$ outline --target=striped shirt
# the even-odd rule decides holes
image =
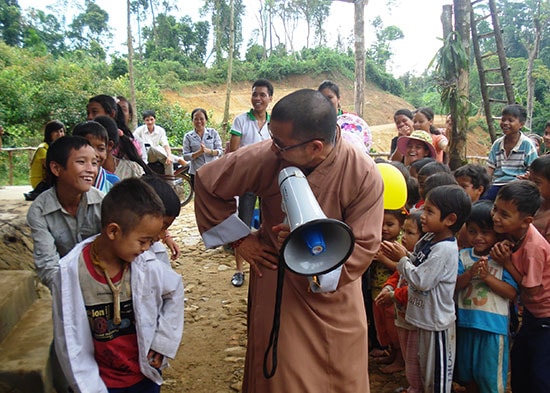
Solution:
[[[494,170],[492,181],[492,185],[503,185],[517,179],[516,176],[525,174],[531,164],[538,156],[535,148],[529,138],[520,132],[520,138],[507,157],[504,147],[504,136],[496,140],[492,146],[488,158],[487,166]]]

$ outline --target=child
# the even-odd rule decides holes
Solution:
[[[102,206],[102,229],[99,235],[80,243],[65,257],[60,261],[60,268],[53,284],[55,348],[65,374],[73,390],[78,391],[111,392],[120,391],[159,392],[162,381],[160,368],[166,365],[165,357],[175,357],[183,329],[183,287],[181,277],[149,253],[144,253],[158,237],[163,227],[164,208],[162,202],[151,187],[139,179],[127,179],[114,186],[104,199]]]
[[[77,124],[73,130],[73,135],[84,137],[96,151],[99,161],[98,173],[95,179],[94,186],[104,193],[107,193],[120,179],[114,174],[107,171],[103,167],[108,155],[111,155],[112,149],[109,149],[109,138],[106,130],[100,123],[93,121],[88,121]]]
[[[520,131],[524,125],[527,118],[527,113],[525,108],[517,104],[507,105],[503,110],[500,125],[504,135],[496,140],[492,146],[488,157],[487,166],[488,175],[492,177],[492,184],[483,199],[494,200],[498,191],[501,186],[517,179],[517,177],[525,174],[530,165],[537,157],[537,152],[531,141]]]
[[[473,203],[480,199],[483,194],[487,190],[490,183],[490,178],[485,167],[478,164],[466,164],[456,169],[453,173],[457,182],[467,193]]]
[[[409,384],[408,393],[421,393],[423,389],[420,377],[420,372],[416,358],[418,350],[418,341],[416,328],[405,321],[405,314],[408,298],[407,293],[408,289],[406,280],[402,279],[396,270],[386,282],[383,289],[375,300],[376,304],[395,304],[396,316],[395,323],[398,335],[400,346],[405,364],[405,374]],[[401,241],[402,245],[410,252],[414,251],[414,246],[423,235],[420,218],[422,213],[421,209],[409,214],[405,219],[403,226]]]
[[[491,213],[493,205],[490,201],[485,200],[474,203],[469,217],[465,225],[471,247],[460,250],[457,284],[457,346],[455,375],[458,382],[467,388],[467,392],[479,392],[484,393],[499,392],[504,393],[506,389],[508,362],[509,301],[516,298],[518,286],[509,273],[489,256],[490,249],[497,241],[498,237],[493,228]]]
[[[530,180],[534,182],[539,189],[542,199],[541,205],[537,212],[534,214],[533,224],[548,242],[550,242],[550,155],[545,155],[538,158],[531,164],[529,172],[530,174]]]
[[[454,234],[462,225],[468,216],[471,208],[471,202],[464,190],[457,185],[446,185],[434,188],[428,194],[421,217],[422,229],[426,233],[415,246],[413,256],[409,257],[404,246],[394,243],[383,241],[381,247],[383,251],[390,259],[399,261],[397,267],[399,274],[408,282],[408,303],[406,311],[406,321],[418,329],[418,360],[422,383],[425,392],[450,392],[452,381],[455,353],[455,310],[453,298],[458,266],[458,249]]]
[[[438,173],[445,173],[449,174],[450,170],[448,166],[439,162],[435,161],[429,163],[425,165],[418,171],[417,176],[419,191],[421,198],[419,202],[414,206],[414,209],[420,209],[424,202],[424,198],[427,193],[424,188],[427,178]]]
[[[540,194],[536,185],[530,181],[520,180],[503,186],[498,192],[492,212],[495,232],[506,235],[507,239],[494,245],[489,255],[507,270],[520,286],[520,298],[524,307],[521,327],[514,340],[511,352],[511,391],[520,392],[541,393],[550,391],[550,380],[548,373],[550,366],[550,245],[532,224],[534,215],[540,206]]]
[[[399,150],[404,157],[404,164],[408,167],[414,162],[425,157],[435,158],[436,151],[432,143],[432,139],[429,133],[422,131],[414,131],[408,136],[403,136],[399,137],[397,144]]]
[[[395,317],[395,311],[392,304],[376,304],[374,301],[380,293],[386,281],[392,274],[395,271],[397,263],[386,257],[383,253],[379,252],[374,261],[370,270],[371,276],[371,293],[373,304],[373,314],[378,341],[381,347],[390,347],[389,356],[385,359],[379,361],[390,364],[380,370],[388,374],[403,370],[405,366],[400,347],[397,332],[394,321]],[[382,228],[382,239],[387,241],[394,242],[398,240],[405,217],[405,212],[402,210],[385,210]]]
[[[32,158],[30,168],[30,173],[29,180],[33,190],[24,194],[25,200],[32,201],[39,195],[50,187],[46,174],[46,156],[48,148],[55,140],[65,135],[65,128],[64,124],[56,120],[52,120],[45,125],[43,142],[39,145]]]
[[[168,229],[180,213],[181,205],[179,198],[172,187],[164,180],[157,176],[153,175],[148,175],[141,178],[153,188],[162,201],[165,208],[165,213],[163,219],[163,226],[159,238],[164,242],[171,252],[171,259],[174,260],[180,256],[180,251],[179,247],[169,233]],[[164,262],[169,266],[171,266],[165,247],[157,241],[152,245],[151,249],[157,256],[157,258]]]
[[[103,193],[92,187],[98,168],[96,152],[85,138],[72,136],[65,136],[57,140],[49,147],[46,158],[46,167],[49,177],[53,182],[53,187],[38,196],[29,209],[27,215],[27,222],[31,229],[34,249],[34,260],[38,276],[44,285],[50,287],[55,273],[58,268],[59,259],[67,254],[77,243],[98,233],[101,229],[100,220],[100,211]]]

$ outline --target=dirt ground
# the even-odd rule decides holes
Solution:
[[[231,285],[230,280],[234,270],[234,257],[220,249],[205,250],[196,227],[192,203],[184,208],[181,214],[170,229],[172,235],[182,247],[182,256],[172,265],[183,277],[185,288],[185,325],[182,344],[175,359],[164,373],[165,381],[162,391],[166,393],[207,393],[218,393],[239,392],[242,380],[246,345],[246,317],[248,270],[246,272],[246,279],[244,287],[236,288]],[[407,386],[403,371],[387,377],[378,370],[378,365],[370,361],[371,392],[379,393],[392,392],[399,387]]]

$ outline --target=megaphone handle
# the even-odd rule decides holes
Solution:
[[[264,376],[267,380],[273,377],[277,368],[277,352],[280,323],[280,316],[282,300],[282,295],[284,280],[285,263],[284,260],[283,253],[280,253],[279,258],[276,293],[276,300],[274,308],[274,312],[272,328],[270,335],[268,346],[264,355],[263,370]],[[267,371],[267,364],[270,350],[272,352],[271,361],[272,359],[271,371]]]

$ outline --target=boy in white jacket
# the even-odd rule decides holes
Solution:
[[[162,381],[160,370],[166,363],[165,357],[174,358],[183,333],[183,286],[181,277],[168,266],[157,259],[153,253],[144,253],[158,238],[163,226],[164,206],[152,188],[140,179],[131,178],[118,183],[102,202],[102,232],[97,236],[80,243],[60,261],[60,268],[53,285],[55,347],[60,363],[72,389],[76,392],[116,392],[122,389],[147,393],[159,392]]]

